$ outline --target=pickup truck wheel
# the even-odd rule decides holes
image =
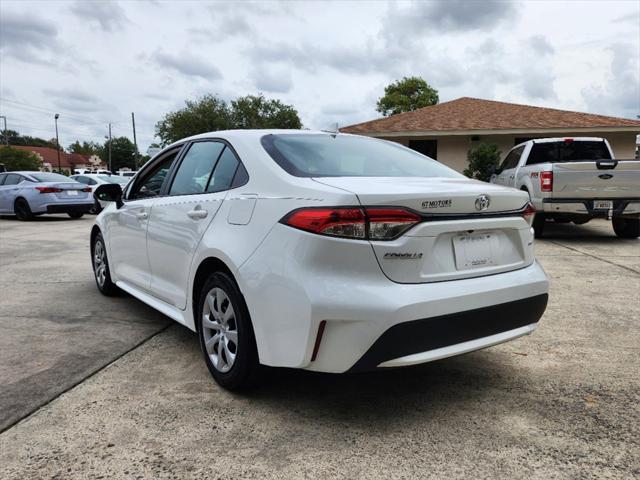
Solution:
[[[615,233],[619,238],[632,239],[638,238],[640,235],[640,218],[633,218],[613,217],[612,222],[613,228]]]
[[[542,213],[536,213],[533,224],[535,238],[542,238],[546,221],[546,216]]]

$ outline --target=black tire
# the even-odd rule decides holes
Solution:
[[[615,233],[619,238],[630,239],[634,239],[640,237],[640,218],[634,218],[614,217],[612,220],[612,225]]]
[[[243,390],[255,385],[260,370],[255,339],[250,317],[245,301],[234,280],[227,273],[218,272],[210,275],[199,293],[197,307],[196,324],[200,344],[207,367],[217,383],[224,388],[233,391]],[[224,324],[220,317],[216,318],[212,308],[207,302],[208,294],[221,291],[227,296],[220,304],[213,300],[215,309],[226,314],[230,304],[233,309],[233,316],[223,328],[227,335],[232,334],[235,328],[236,344],[226,336],[216,344],[214,337],[214,332],[224,331],[220,329],[207,328],[204,319],[206,313],[209,320],[208,326],[214,323],[219,326]],[[221,358],[221,366],[217,367],[214,363],[219,354]],[[228,360],[226,351],[233,355],[233,362]],[[222,348],[221,343],[225,343],[226,347]],[[205,312],[205,304],[207,309],[209,313]],[[215,294],[211,298],[217,298]],[[224,371],[225,366],[228,370]]]
[[[93,207],[89,210],[89,214],[95,215],[99,214],[102,210],[102,208],[98,201],[96,200],[94,203]]]
[[[107,296],[115,296],[120,293],[120,289],[112,281],[109,270],[109,265],[105,243],[102,234],[98,233],[94,238],[91,247],[91,258],[95,281],[96,279],[96,284],[101,293]],[[101,247],[103,253],[101,263],[96,256],[100,256],[99,251]],[[102,263],[104,266],[104,271],[99,272],[98,269]]]
[[[14,212],[17,218],[22,221],[26,221],[33,220],[34,216],[27,201],[23,198],[17,198],[14,204]]]
[[[68,213],[67,213],[69,217],[73,219],[77,219],[81,218],[84,214],[85,213],[77,212],[70,212]]]
[[[546,223],[546,216],[542,213],[536,213],[534,219],[533,225],[535,238],[542,238],[544,232],[544,228]]]

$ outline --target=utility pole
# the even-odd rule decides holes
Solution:
[[[134,112],[132,112],[131,115],[132,119],[133,135],[135,151],[134,154],[134,170],[137,170],[138,152],[137,142],[136,135],[135,119]]]
[[[57,112],[54,116],[55,125],[56,139],[56,144],[58,167],[58,173],[60,174],[62,173],[61,166],[60,153],[60,149],[58,131],[58,126],[57,122],[59,117],[59,115]]]
[[[4,131],[5,145],[8,146],[9,146],[9,140],[7,128],[7,121],[6,116],[0,116],[4,121]]]
[[[109,139],[108,160],[108,168],[111,173],[112,171],[112,140],[111,123],[108,124]]]

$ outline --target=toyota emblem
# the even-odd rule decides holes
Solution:
[[[483,194],[479,196],[478,196],[475,202],[475,207],[477,211],[483,211],[488,209],[490,204],[490,199],[488,195]]]

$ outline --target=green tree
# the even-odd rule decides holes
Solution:
[[[124,167],[135,169],[135,153],[136,155],[135,145],[126,137],[114,137],[111,141],[111,171],[115,172]],[[109,156],[109,140],[107,140],[102,148],[100,156],[104,161],[108,162]]]
[[[102,152],[103,148],[99,143],[94,142],[90,142],[84,141],[81,143],[77,140],[69,146],[68,151],[72,153],[76,153],[84,155],[96,155],[100,156]]]
[[[231,115],[233,128],[242,129],[259,129],[268,128],[301,129],[302,123],[297,112],[292,106],[283,104],[282,102],[276,99],[267,99],[262,95],[248,95],[231,101]]]
[[[464,176],[484,181],[488,181],[500,162],[501,153],[496,144],[486,143],[481,143],[471,148],[468,152],[467,157],[469,165],[463,172]]]
[[[38,156],[31,152],[13,148],[9,146],[10,147],[0,147],[0,161],[5,167],[7,171],[30,170],[38,170],[41,168],[42,164]]]
[[[385,87],[384,94],[378,101],[376,110],[386,116],[415,110],[424,107],[437,104],[439,101],[438,91],[432,87],[423,79],[419,77],[404,77]]]
[[[278,100],[270,100],[261,95],[255,96],[250,95],[233,100],[230,106],[222,99],[214,95],[206,95],[194,101],[187,100],[185,108],[167,114],[156,124],[155,133],[160,140],[162,145],[166,145],[186,137],[206,132],[236,128],[240,129],[255,128],[301,128],[302,124],[297,112],[292,106],[284,104]]]
[[[185,137],[207,132],[211,131],[222,130],[231,128],[230,111],[225,101],[220,98],[213,95],[206,95],[194,101],[188,100],[185,101],[186,107],[180,110],[168,113],[156,124],[155,131],[156,136],[161,140],[162,145],[167,145]]]
[[[47,140],[37,137],[28,136],[24,135],[20,135],[18,131],[12,130],[7,130],[8,141],[10,145],[27,146],[35,146],[52,148],[56,149],[56,142],[55,138]],[[62,150],[62,147],[59,148]]]

